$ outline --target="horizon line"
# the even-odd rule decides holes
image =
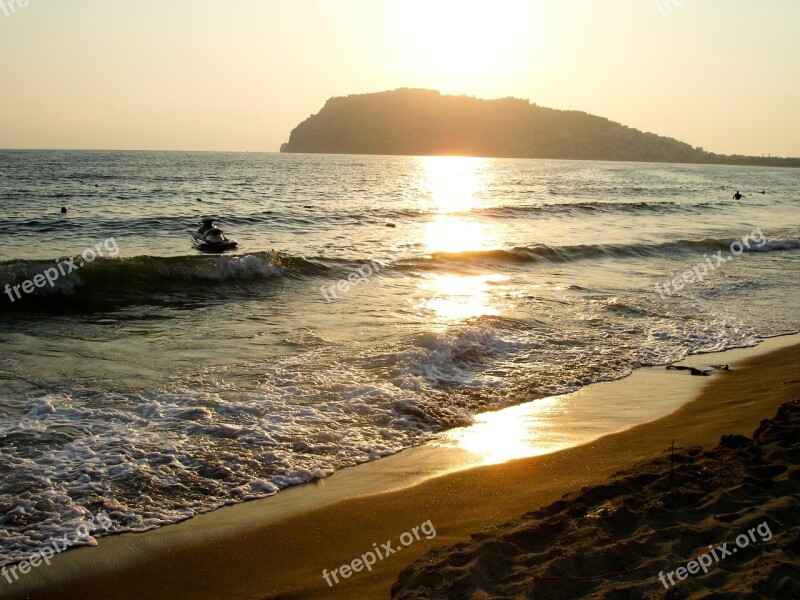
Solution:
[[[130,152],[153,153],[196,153],[259,154],[298,154],[307,155],[352,156],[442,157],[476,158],[489,159],[524,160],[547,160],[593,162],[628,163],[661,164],[683,164],[705,166],[720,166],[778,168],[800,168],[772,165],[754,165],[708,162],[687,162],[640,160],[625,160],[582,158],[521,157],[482,156],[451,154],[423,154],[419,155],[403,154],[363,153],[300,152],[287,152],[263,150],[213,150],[153,149],[97,148],[0,148],[0,152]],[[733,155],[710,153],[720,157],[730,158],[737,157],[759,159],[800,160],[800,157],[770,155]]]

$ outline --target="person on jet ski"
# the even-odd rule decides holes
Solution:
[[[202,238],[205,238],[207,234],[211,231],[216,228],[213,222],[213,219],[203,219],[201,227],[197,230],[197,234]]]
[[[215,226],[214,226],[203,235],[203,240],[210,243],[221,243],[226,241],[223,234],[223,230],[222,230]]]

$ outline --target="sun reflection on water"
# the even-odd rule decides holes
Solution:
[[[477,158],[449,157],[428,157],[420,159],[420,175],[416,184],[421,208],[432,215],[425,231],[425,245],[431,253],[477,253],[491,248],[498,236],[493,222],[476,214],[475,209],[487,205],[486,191],[492,175],[490,160]],[[543,454],[565,446],[564,438],[557,432],[551,431],[554,414],[563,410],[559,398],[553,397],[495,412],[478,415],[474,426],[452,430],[444,434],[443,444],[457,447],[474,455],[483,464],[495,464],[513,459]],[[459,272],[424,274],[418,287],[417,309],[424,315],[434,317],[439,323],[501,314],[502,293],[498,293],[508,277],[492,271],[482,273],[466,255],[461,257]]]
[[[417,185],[422,194],[422,208],[438,213],[464,213],[469,211],[480,203],[480,196],[486,189],[489,176],[488,169],[489,160],[481,158],[433,156],[420,158],[420,175]]]
[[[431,252],[441,252],[454,253],[478,250],[482,248],[487,237],[488,224],[475,221],[469,218],[446,215],[436,215],[428,224],[426,228],[426,244]]]
[[[479,219],[469,211],[484,205],[484,195],[491,175],[489,159],[465,157],[422,157],[420,161],[419,175],[416,186],[420,208],[432,215],[424,234],[424,243],[431,254],[442,253],[452,254],[481,251],[488,248],[493,224]],[[486,315],[498,315],[500,311],[493,298],[492,286],[508,278],[495,273],[468,275],[448,273],[425,276],[420,284],[417,309],[446,321],[466,319]]]
[[[477,415],[475,423],[469,427],[455,429],[445,432],[443,445],[461,449],[478,456],[481,465],[497,464],[515,459],[541,455],[561,449],[569,445],[569,440],[558,434],[553,428],[553,415],[563,409],[561,397],[547,397],[530,403],[501,410]]]
[[[495,273],[485,275],[475,276],[464,276],[452,274],[440,275],[434,275],[423,280],[419,287],[423,297],[418,306],[421,309],[433,312],[438,319],[449,320],[458,320],[478,317],[484,315],[496,315],[501,314],[499,308],[494,301],[490,292],[493,285],[505,281],[508,277]]]

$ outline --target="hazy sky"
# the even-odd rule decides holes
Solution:
[[[0,0],[0,147],[276,151],[295,125],[320,109],[328,97],[418,86],[486,98],[515,96],[554,108],[582,110],[722,153],[800,155],[800,0],[159,0],[27,0]]]

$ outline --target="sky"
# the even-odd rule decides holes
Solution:
[[[519,97],[551,108],[580,110],[720,153],[800,157],[800,0],[225,0],[0,0],[0,148],[277,151],[295,125],[320,110],[329,97],[413,87],[485,98]]]

